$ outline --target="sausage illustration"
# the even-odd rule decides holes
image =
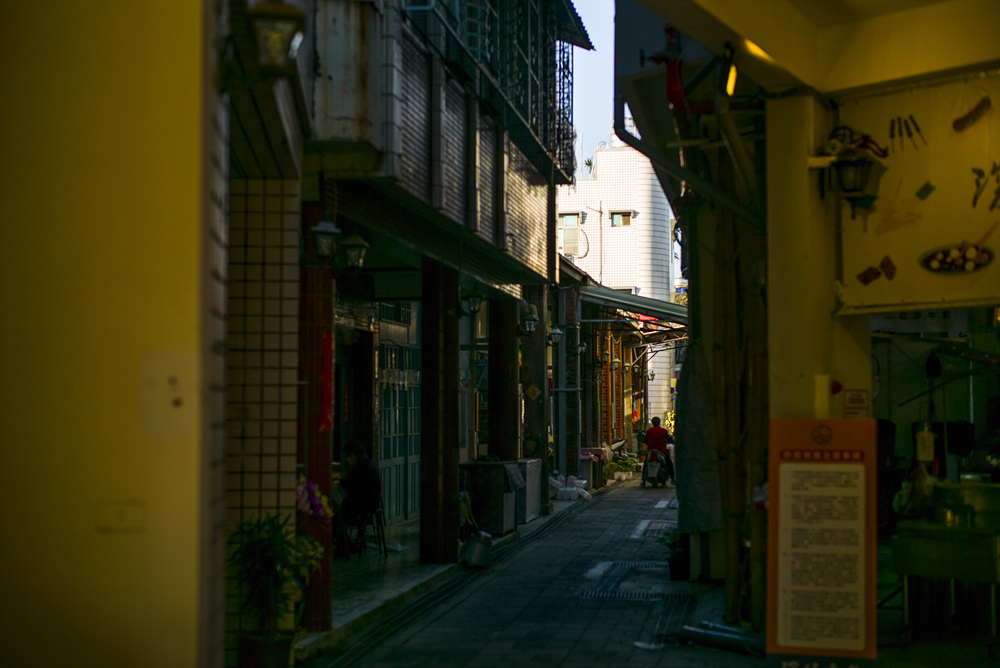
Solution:
[[[991,108],[991,98],[987,96],[980,100],[978,104],[970,111],[964,115],[954,120],[952,124],[953,128],[956,132],[961,132],[972,126],[984,116]]]
[[[888,280],[892,280],[896,274],[896,266],[888,255],[883,257],[879,266]]]
[[[857,279],[864,285],[867,285],[882,275],[882,272],[877,268],[873,266],[869,266],[869,267],[857,275]]]

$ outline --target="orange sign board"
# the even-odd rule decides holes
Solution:
[[[877,556],[876,533],[876,487],[877,433],[875,420],[832,420],[794,419],[770,421],[767,642],[769,668],[874,668],[877,649],[876,618]]]

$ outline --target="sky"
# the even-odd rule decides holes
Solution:
[[[613,109],[614,24],[614,0],[572,0],[594,47],[594,52],[574,47],[573,113],[576,130],[577,177],[586,176],[587,172],[583,165],[584,160],[593,156],[594,149],[601,141],[609,143],[612,135]]]

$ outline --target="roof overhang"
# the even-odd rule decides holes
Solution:
[[[599,285],[586,285],[580,287],[580,299],[585,302],[635,313],[654,318],[661,322],[683,324],[688,325],[688,312],[686,306],[656,299],[648,298],[619,291]]]
[[[594,46],[576,9],[570,0],[561,0],[556,6],[557,34],[558,39],[586,50],[594,50]]]
[[[1000,4],[993,0],[768,0],[750,3],[725,0],[617,0],[619,13],[639,3],[716,55],[724,52],[727,45],[734,50],[733,60],[741,73],[772,94],[795,88],[811,89],[835,99],[850,93],[895,82],[912,82],[982,67],[985,63],[995,63],[1000,54],[995,36],[995,26],[1000,25]],[[630,39],[630,48],[655,53],[648,44]],[[648,27],[648,19],[633,29]]]

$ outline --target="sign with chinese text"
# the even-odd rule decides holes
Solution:
[[[840,122],[852,128],[856,137],[863,137],[864,154],[876,160],[865,193],[855,204],[854,219],[846,206],[842,221],[843,261],[842,313],[984,304],[1000,302],[1000,135],[1000,80],[987,78],[921,88],[846,102],[840,109]]]
[[[870,316],[870,330],[892,333],[929,333],[956,338],[962,338],[968,335],[968,313],[966,309],[957,308],[955,309],[935,309],[912,311],[905,310],[886,312]]]
[[[871,408],[871,404],[868,390],[860,389],[855,390],[844,390],[842,401],[842,414],[845,419],[862,419],[870,417]]]
[[[876,624],[876,422],[872,420],[772,420],[770,428],[767,641],[769,668],[874,668],[877,649]]]

